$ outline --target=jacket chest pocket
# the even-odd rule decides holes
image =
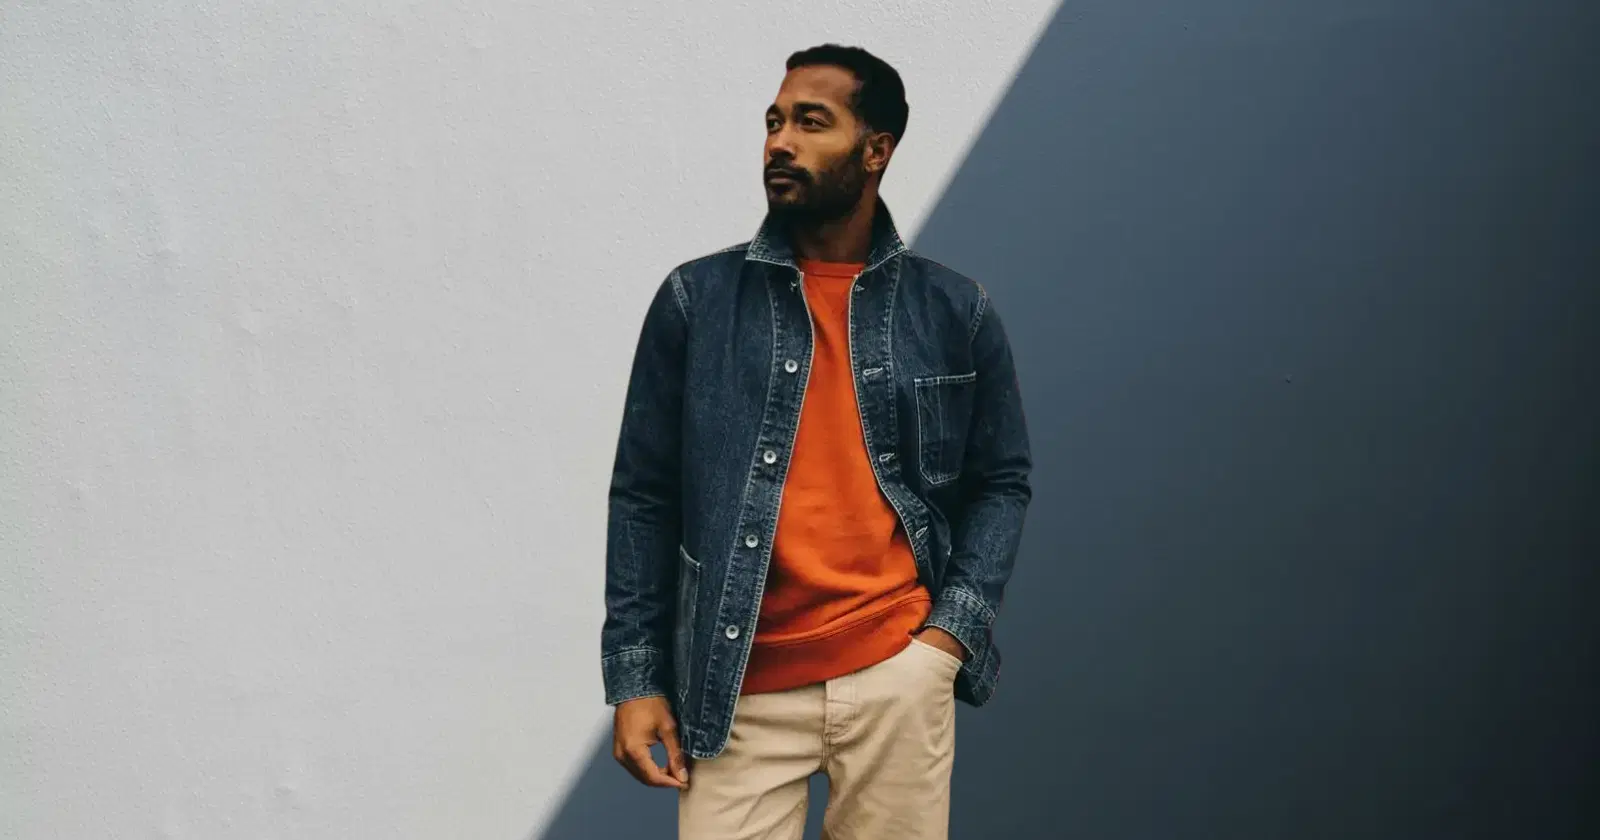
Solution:
[[[965,374],[923,377],[913,379],[917,417],[919,469],[923,480],[931,487],[944,485],[956,480],[961,474],[968,431],[976,387],[976,371]]]
[[[676,612],[673,622],[673,673],[680,704],[686,699],[689,682],[689,666],[692,650],[701,566],[681,544],[679,550],[680,561],[677,579]]]

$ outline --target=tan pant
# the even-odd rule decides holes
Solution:
[[[742,696],[737,702],[729,744],[717,758],[692,762],[689,787],[679,794],[679,840],[801,840],[806,815],[809,777],[819,771],[827,775],[831,787],[823,827],[824,840],[947,840],[955,716],[953,684],[961,663],[956,657],[914,639],[908,648],[884,662],[822,684],[786,691]]]

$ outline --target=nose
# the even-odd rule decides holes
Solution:
[[[786,125],[777,131],[769,134],[765,143],[767,163],[770,164],[781,161],[790,161],[794,159],[796,150],[793,141],[793,136]]]

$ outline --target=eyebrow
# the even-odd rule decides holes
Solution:
[[[834,114],[833,109],[822,102],[795,102],[792,109],[802,114],[818,112],[831,118]],[[782,110],[774,103],[764,112],[769,116],[775,114],[782,115]]]

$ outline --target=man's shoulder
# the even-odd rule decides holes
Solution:
[[[988,304],[988,293],[980,282],[968,275],[907,247],[901,254],[909,271],[902,272],[902,277],[909,277],[939,293],[955,305],[975,310]]]
[[[743,266],[750,243],[746,241],[681,262],[673,268],[669,276],[672,282],[679,287],[682,293],[692,300],[696,291],[703,291],[720,282],[729,282],[737,277]]]

